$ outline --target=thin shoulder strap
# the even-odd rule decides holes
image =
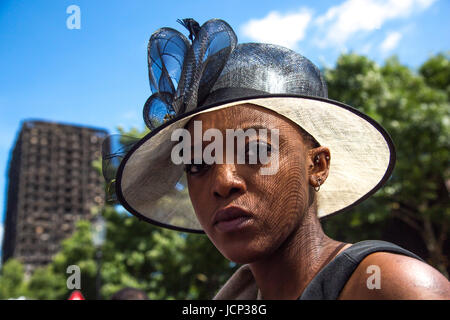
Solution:
[[[308,285],[303,292],[299,299],[302,300],[333,300],[337,299],[342,289],[354,271],[362,260],[368,255],[372,253],[381,251],[395,253],[403,254],[423,261],[420,257],[409,251],[389,242],[377,240],[366,240],[354,244],[342,252],[319,272]]]

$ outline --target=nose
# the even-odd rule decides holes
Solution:
[[[243,178],[239,176],[236,171],[236,164],[215,164],[215,173],[214,182],[212,190],[214,196],[221,198],[226,198],[232,195],[237,194],[242,194],[247,191],[247,187],[245,182]]]

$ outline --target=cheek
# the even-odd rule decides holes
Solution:
[[[307,209],[308,204],[307,189],[307,179],[306,172],[301,162],[296,157],[290,156],[288,157],[280,158],[280,166],[278,172],[273,176],[259,176],[257,182],[261,189],[261,195],[258,197],[260,201],[256,204],[262,212],[265,212],[266,216],[263,220],[264,225],[262,229],[269,231],[267,235],[271,234],[274,237],[282,238],[289,234],[299,223],[303,214]]]
[[[188,178],[187,177],[189,196],[193,207],[196,214],[197,218],[202,226],[204,226],[209,223],[208,218],[211,213],[209,205],[207,193],[208,189],[205,181],[194,178]]]

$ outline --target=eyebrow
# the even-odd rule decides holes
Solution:
[[[269,128],[265,126],[261,125],[250,125],[252,126],[247,126],[242,128],[238,128],[236,129],[241,129],[245,131],[245,130],[250,129],[256,129],[258,135],[259,132],[257,131],[260,129],[264,129],[268,131],[269,132],[274,129],[278,129],[279,131],[279,143],[280,145],[285,142],[286,138],[284,136],[278,128]],[[270,135],[266,138],[270,139]]]
[[[252,125],[254,126],[250,126],[242,128],[238,128],[236,129],[241,129],[245,131],[246,130],[250,129],[254,129],[258,130],[261,129],[265,129],[269,131],[272,130],[264,126],[260,125]]]
[[[249,129],[254,129],[257,131],[257,135],[259,133],[258,130],[260,129],[264,129],[270,132],[272,130],[277,128],[275,128],[271,129],[265,126],[261,125],[252,125],[250,126],[240,127],[232,129],[233,130],[237,130],[241,129],[241,130],[245,131]],[[280,146],[282,142],[284,145],[285,138],[284,136],[280,134]],[[209,144],[211,142],[207,141],[202,141],[202,148],[203,148],[205,144]],[[191,145],[191,151],[194,150],[195,146],[196,145]]]

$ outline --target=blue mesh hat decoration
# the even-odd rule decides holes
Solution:
[[[103,173],[107,183],[107,192],[109,200],[118,202],[138,218],[159,226],[182,231],[203,233],[190,201],[184,164],[176,165],[171,159],[172,148],[179,142],[171,141],[172,131],[185,126],[196,115],[226,108],[238,108],[243,104],[252,104],[271,110],[295,123],[310,135],[320,145],[327,146],[331,152],[329,175],[317,194],[318,218],[347,210],[367,198],[379,189],[391,175],[395,162],[395,151],[393,143],[386,131],[373,119],[354,108],[328,98],[326,84],[318,68],[307,58],[289,49],[277,45],[257,43],[237,44],[237,38],[231,27],[223,20],[211,19],[200,26],[194,19],[178,20],[189,32],[189,39],[179,32],[170,28],[161,28],[153,33],[148,43],[148,63],[150,86],[152,94],[144,104],[143,115],[146,126],[152,131],[140,139],[117,135],[108,137],[103,144]]]

